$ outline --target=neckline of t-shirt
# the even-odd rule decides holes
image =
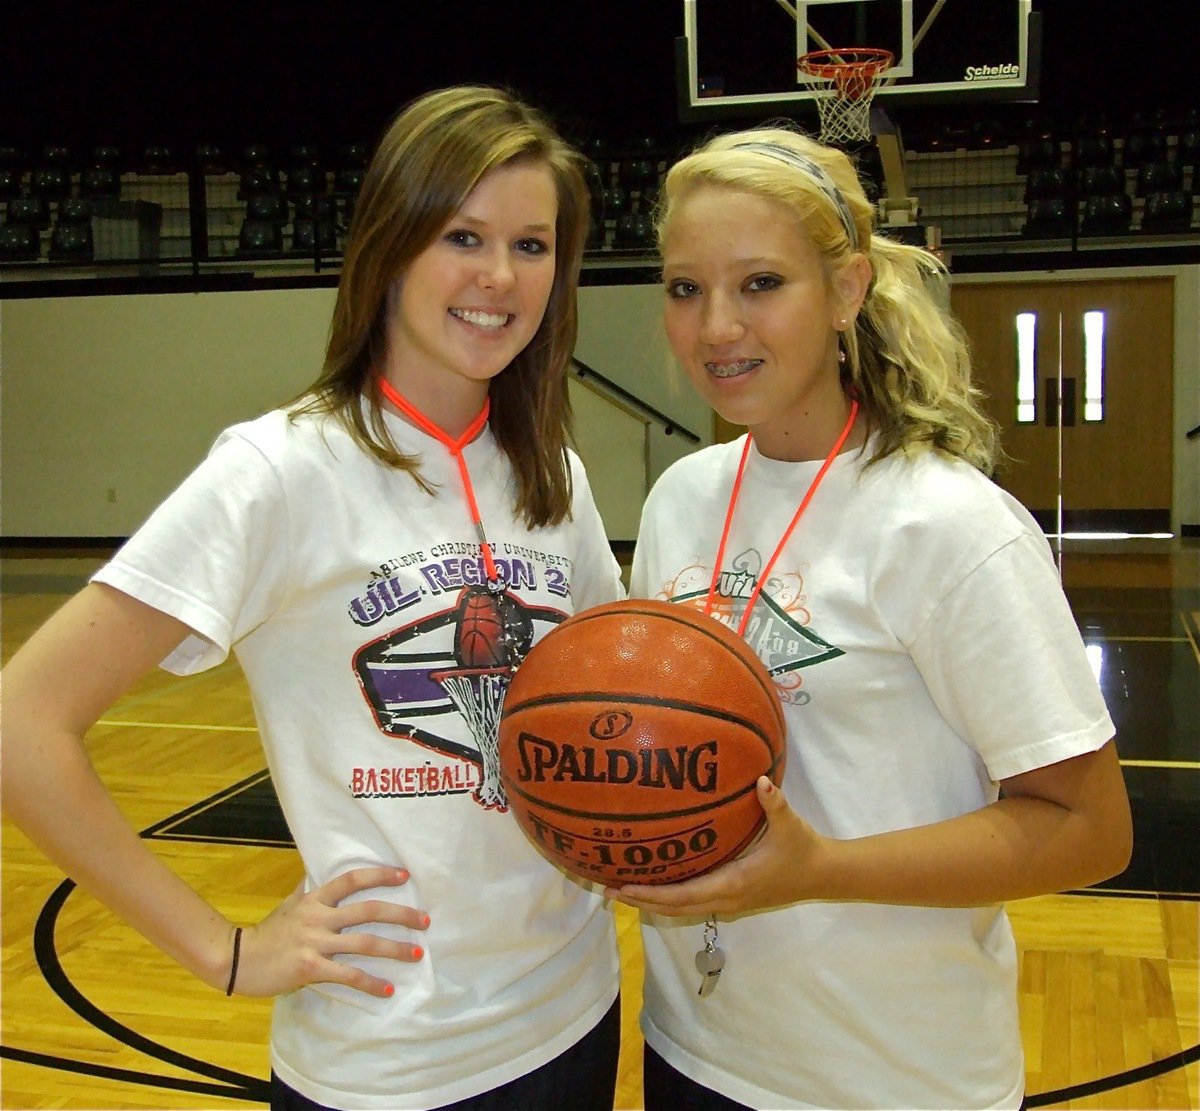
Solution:
[[[791,485],[799,480],[812,479],[825,463],[825,458],[811,460],[791,461],[775,459],[762,454],[756,443],[752,443],[747,463],[746,478],[761,478],[772,482]],[[833,461],[825,478],[855,466],[872,455],[874,437],[870,435],[862,446],[844,449]],[[738,440],[738,451],[742,446],[742,442]]]

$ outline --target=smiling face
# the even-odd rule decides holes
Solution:
[[[494,169],[483,178],[431,244],[416,257],[388,294],[386,378],[416,407],[448,433],[456,434],[480,412],[490,382],[527,346],[541,324],[555,279],[556,186],[551,170],[541,162],[519,162]]]
[[[781,204],[755,194],[702,184],[674,204],[662,243],[666,296],[664,320],[671,348],[696,389],[726,421],[749,426],[760,452],[775,459],[821,459],[834,444],[850,409],[838,378],[838,333],[852,322],[869,280],[869,266],[862,257],[831,281],[820,256],[796,217]],[[862,441],[862,430],[857,428],[849,446]]]

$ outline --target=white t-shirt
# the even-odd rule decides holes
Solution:
[[[203,671],[235,652],[248,680],[272,778],[312,888],[354,868],[383,864],[406,867],[412,879],[400,888],[362,892],[357,898],[391,899],[429,911],[432,926],[423,933],[374,923],[363,929],[420,943],[427,955],[415,964],[344,956],[396,984],[395,996],[384,1000],[336,985],[317,984],[276,999],[271,1064],[286,1083],[322,1105],[386,1109],[431,1107],[465,1098],[522,1076],[570,1047],[600,1020],[617,994],[620,974],[612,917],[600,896],[571,881],[540,857],[506,811],[492,756],[501,684],[479,670],[489,642],[456,635],[485,575],[457,466],[443,445],[389,414],[387,423],[400,450],[422,455],[421,471],[437,495],[366,455],[336,420],[274,413],[224,432],[207,458],[95,578],[178,618],[195,630],[163,664],[180,675]],[[486,532],[519,611],[511,627],[537,638],[573,612],[623,596],[618,572],[579,460],[572,456],[573,521],[531,531],[513,516],[511,466],[487,428],[464,452]]]
[[[838,456],[771,572],[745,634],[778,681],[788,724],[787,801],[822,834],[845,839],[931,823],[983,807],[997,798],[999,780],[1102,747],[1115,733],[1058,580],[1049,547],[1027,511],[973,468],[932,451],[890,457],[864,470],[870,447]],[[1003,907],[944,909],[856,903],[807,902],[720,922],[718,940],[728,959],[715,993],[700,999],[694,958],[703,941],[702,923],[656,917],[643,928],[647,968],[643,1028],[648,1043],[677,1069],[733,1099],[757,1107],[887,1108],[1018,1107],[1025,1082],[1017,1012],[1015,946]],[[646,501],[630,594],[704,605],[743,440],[693,454],[666,471]],[[752,448],[721,571],[715,614],[736,627],[762,567],[774,551],[820,464],[768,460]]]

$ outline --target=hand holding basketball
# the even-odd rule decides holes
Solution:
[[[659,886],[635,885],[606,889],[606,895],[634,908],[666,916],[706,916],[713,913],[725,917],[822,897],[818,890],[825,848],[833,843],[819,836],[788,804],[783,794],[766,776],[757,782],[757,795],[766,815],[766,828],[759,840],[742,856],[702,876],[679,883]]]

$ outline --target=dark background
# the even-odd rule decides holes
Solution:
[[[680,0],[488,0],[243,0],[144,0],[140,4],[94,0],[0,0],[0,145],[87,144],[106,142],[130,149],[147,144],[372,143],[401,104],[426,89],[462,82],[504,83],[546,110],[575,138],[599,137],[617,144],[645,135],[667,142],[693,134],[677,122],[673,44],[683,25]],[[1197,106],[1195,18],[1190,6],[1155,0],[1041,0],[1034,5],[1044,24],[1040,110],[1070,128],[1080,116],[1110,118],[1119,125],[1137,112]],[[996,111],[966,104],[895,111],[900,126],[927,126],[928,120]],[[968,0],[981,13],[1005,0]],[[729,0],[733,3],[774,3],[770,0]]]

